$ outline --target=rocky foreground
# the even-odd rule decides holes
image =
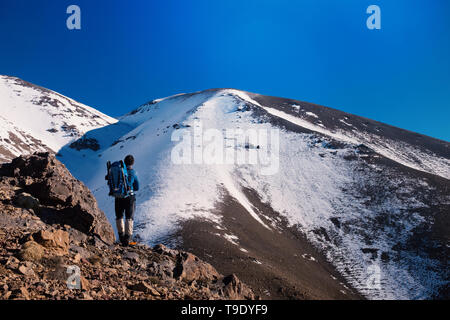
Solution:
[[[103,213],[98,207],[95,199],[87,187],[73,177],[65,167],[50,153],[39,153],[31,156],[15,158],[11,163],[0,165],[0,299],[256,299],[254,293],[233,274],[225,277],[217,272],[214,267],[188,252],[173,250],[159,244],[153,248],[143,245],[124,248],[114,243],[115,239],[113,230]],[[70,289],[67,282],[73,271],[79,268],[79,289]],[[71,285],[77,286],[76,276],[71,278],[75,280]]]

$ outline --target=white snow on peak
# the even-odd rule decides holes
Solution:
[[[450,179],[450,159],[443,158],[436,155],[431,152],[427,153],[411,145],[404,143],[383,138],[384,137],[371,135],[358,131],[353,131],[350,133],[347,131],[332,131],[321,124],[315,124],[303,119],[274,108],[266,107],[262,107],[269,113],[299,126],[328,136],[340,141],[357,145],[364,144],[371,148],[376,152],[384,156],[405,166],[418,170],[434,174]],[[421,164],[416,163],[418,158]]]
[[[315,118],[319,118],[315,113],[311,112],[307,112],[304,114],[308,114],[307,115]]]
[[[0,76],[0,117],[2,125],[0,131],[0,143],[3,148],[7,149],[15,156],[25,153],[31,153],[35,151],[44,151],[50,149],[56,152],[65,145],[81,137],[86,132],[118,121],[94,109],[55,92],[36,86],[32,85],[17,78],[6,76]],[[6,143],[14,136],[15,143]],[[27,149],[27,145],[32,147]]]
[[[338,120],[348,126],[352,127],[353,125],[348,123],[348,122],[345,121],[345,119],[340,119]]]

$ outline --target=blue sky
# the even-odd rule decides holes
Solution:
[[[56,0],[34,1],[0,1],[0,74],[13,75],[62,93],[113,116],[119,116],[149,100],[177,93],[221,87],[230,87],[269,95],[286,97],[317,103],[450,141],[450,0],[304,0],[196,0],[132,1]],[[66,7],[75,3],[81,7],[81,30],[70,31],[66,27]],[[382,14],[381,30],[369,30],[366,26],[366,8],[372,4],[379,5]]]

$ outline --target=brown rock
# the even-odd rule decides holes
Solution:
[[[234,300],[242,300],[247,299],[251,300],[256,299],[251,289],[249,288],[243,283],[239,280],[235,274],[231,274],[223,279],[224,287],[223,291],[225,296],[229,299]]]
[[[174,272],[174,277],[181,280],[190,281],[197,280],[204,281],[208,281],[217,280],[220,276],[220,275],[213,266],[201,260],[196,256],[190,253],[184,252],[180,252],[177,257],[177,263]]]
[[[20,298],[24,298],[22,299],[28,300],[30,299],[30,295],[26,287],[20,287],[18,294],[19,299]]]
[[[38,199],[27,193],[23,192],[15,197],[14,200],[15,204],[23,208],[28,209],[33,209],[35,213],[38,212],[40,203]]]
[[[13,270],[18,268],[19,264],[20,261],[16,258],[14,256],[10,256],[7,260],[5,266],[9,269],[13,269]]]
[[[93,299],[89,294],[85,292],[84,294],[83,292],[83,299],[86,300],[93,300]]]
[[[81,259],[81,256],[78,252],[73,258],[73,262],[75,263],[79,263]]]
[[[91,264],[95,266],[99,266],[101,263],[102,262],[102,258],[99,256],[97,255],[93,255],[87,259]]]
[[[67,232],[62,230],[50,231],[45,230],[41,230],[32,236],[38,243],[45,247],[53,250],[57,253],[64,254],[68,254],[69,242],[69,236]]]
[[[162,244],[158,244],[154,246],[153,250],[156,252],[160,254],[169,256],[174,258],[177,256],[178,252],[177,250],[174,250],[166,247],[166,246]]]
[[[35,273],[32,268],[28,267],[24,265],[21,265],[18,269],[18,271],[22,274],[26,276],[31,277],[35,276]]]
[[[151,295],[156,296],[160,296],[160,293],[150,285],[143,281],[136,283],[130,286],[129,287],[130,290],[137,291],[141,292],[153,294]]]
[[[40,245],[37,243],[33,241],[29,241],[25,243],[24,244],[20,252],[19,253],[19,258],[23,260],[32,261],[39,261],[43,256],[44,252],[44,248]]]
[[[81,289],[84,290],[88,290],[90,289],[90,285],[88,280],[85,278],[81,276],[80,279]]]
[[[114,231],[105,216],[103,212],[99,209],[96,201],[89,189],[81,182],[73,177],[64,165],[56,159],[55,154],[45,153],[36,153],[29,156],[21,156],[12,160],[12,162],[0,165],[0,171],[4,177],[17,179],[19,185],[24,188],[27,193],[34,198],[39,200],[41,207],[41,213],[50,221],[63,225],[67,225],[89,235],[95,235],[104,242],[111,244],[115,241]],[[57,207],[59,210],[49,210],[45,207]]]

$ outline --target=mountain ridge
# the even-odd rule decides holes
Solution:
[[[58,152],[61,147],[79,138],[86,132],[99,127],[116,122],[117,120],[61,94],[15,77],[5,76],[0,76],[0,118],[3,124],[0,130],[0,161],[5,162],[21,154],[31,154],[37,151],[49,151]],[[8,141],[15,141],[9,144]]]

